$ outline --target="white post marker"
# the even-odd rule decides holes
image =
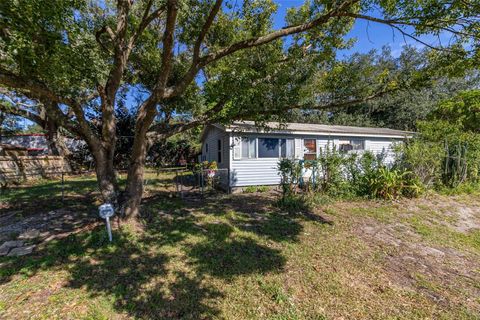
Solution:
[[[99,216],[104,219],[106,220],[106,225],[109,238],[109,241],[112,242],[112,234],[111,230],[110,221],[109,219],[114,215],[114,210],[112,205],[108,203],[106,203],[99,206]]]

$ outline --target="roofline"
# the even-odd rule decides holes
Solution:
[[[274,130],[270,131],[260,130],[240,130],[237,128],[229,128],[217,126],[216,127],[228,132],[237,133],[259,133],[266,134],[270,133],[275,134],[281,134],[304,135],[331,136],[341,136],[346,137],[350,136],[359,137],[371,137],[394,138],[401,138],[399,139],[412,138],[415,133],[411,132],[406,132],[403,135],[399,134],[392,134],[378,133],[380,134],[368,133],[363,134],[361,133],[337,133],[333,132],[311,131],[306,131],[284,130]]]
[[[244,133],[281,134],[304,135],[328,136],[351,137],[361,137],[394,138],[399,139],[412,138],[416,133],[414,132],[404,131],[404,134],[398,134],[394,133],[390,134],[386,133],[377,133],[379,134],[371,133],[342,133],[319,131],[303,131],[283,129],[279,129],[265,130],[260,127],[255,130],[253,129],[242,130],[241,128],[231,128],[230,126],[226,126],[216,123],[214,123],[209,125],[225,132],[234,133]],[[202,141],[209,126],[205,126],[204,130],[201,136]]]

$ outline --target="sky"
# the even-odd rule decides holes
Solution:
[[[422,49],[424,45],[412,39],[404,38],[398,31],[394,31],[391,27],[377,23],[361,20],[357,20],[354,26],[347,36],[347,38],[355,38],[358,39],[351,49],[340,51],[338,55],[339,58],[347,57],[353,53],[366,53],[373,49],[380,49],[386,45],[390,46],[392,50],[392,55],[396,56],[400,55],[403,46],[407,44]],[[305,0],[274,0],[278,5],[278,11],[274,19],[274,28],[278,29],[285,26],[285,18],[288,8],[300,6]],[[431,36],[424,36],[420,39],[431,45],[438,45],[438,39]],[[447,41],[447,35],[441,37],[441,41]]]

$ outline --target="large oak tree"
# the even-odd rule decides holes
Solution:
[[[310,65],[320,65],[334,58],[336,50],[352,45],[343,38],[357,19],[388,25],[399,34],[445,53],[446,64],[460,56],[465,64],[478,58],[480,3],[461,0],[427,0],[423,1],[369,0],[306,1],[303,5],[288,12],[285,27],[274,31],[272,20],[278,6],[271,0],[224,1],[220,0],[121,0],[114,1],[58,0],[3,0],[0,5],[0,84],[4,89],[39,105],[51,121],[85,141],[95,159],[99,187],[105,201],[114,202],[126,217],[133,217],[138,213],[143,190],[143,177],[145,158],[150,139],[162,139],[210,122],[248,118],[263,121],[293,108],[332,108],[373,98],[392,86],[387,82],[376,92],[359,92],[354,94],[324,97],[305,106],[298,104],[299,87],[295,85],[312,78]],[[136,119],[126,190],[120,190],[115,173],[114,153],[117,139],[115,111],[125,100],[124,91],[135,92],[138,104],[134,107]],[[450,43],[433,46],[421,39],[424,34],[441,37],[450,34]],[[171,120],[180,114],[184,115],[182,122]],[[22,104],[13,106],[19,112],[23,111]]]

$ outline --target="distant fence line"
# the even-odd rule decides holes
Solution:
[[[8,156],[0,156],[0,179],[5,180],[13,179],[19,176],[25,179],[33,177],[43,178],[48,172],[71,172],[71,168],[68,162],[62,156],[18,156],[10,155]]]
[[[193,196],[201,196],[214,191],[230,192],[229,185],[229,169],[202,169],[191,170],[186,167],[166,167],[155,169],[148,169],[145,171],[144,184],[149,193],[164,192],[174,192],[181,198]],[[42,171],[41,175],[34,173],[11,174],[7,177],[0,173],[0,191],[5,192],[10,189],[22,187],[30,180],[45,179],[56,181],[60,184],[61,196],[61,201],[63,205],[68,190],[77,192],[71,183],[76,178],[84,176],[95,175],[95,170],[88,170],[79,172],[65,171],[51,171]],[[129,170],[124,169],[116,171],[119,176],[125,175]],[[89,188],[93,191],[99,191],[96,181]],[[171,174],[166,179],[163,174]]]

